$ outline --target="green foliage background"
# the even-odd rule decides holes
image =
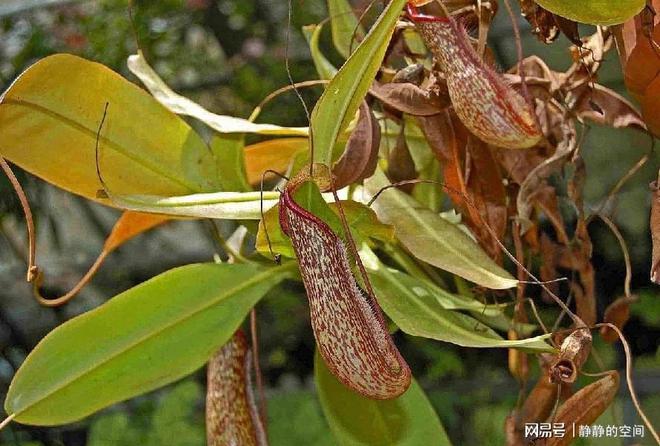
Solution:
[[[289,83],[285,69],[287,2],[276,0],[167,0],[135,2],[135,23],[139,42],[151,63],[170,86],[216,112],[245,117],[270,92]],[[40,308],[32,301],[28,285],[24,284],[24,229],[20,208],[4,178],[0,178],[0,395],[3,399],[8,383],[25,356],[44,334],[66,319],[99,304],[107,298],[173,266],[210,259],[215,252],[205,224],[178,222],[132,241],[112,256],[95,280],[70,306],[55,310]],[[125,60],[137,48],[124,0],[95,0],[91,1],[56,1],[48,7],[35,2],[6,1],[0,4],[0,89],[4,90],[21,71],[40,58],[56,52],[71,52],[103,63],[131,79]],[[398,335],[397,340],[455,444],[503,444],[503,420],[515,403],[518,387],[506,370],[506,350],[482,351]],[[259,306],[262,352],[269,397],[269,430],[273,445],[333,445],[313,389],[312,368],[314,347],[307,307],[297,286],[282,284]],[[146,445],[204,445],[204,372],[199,373],[167,388],[108,409],[80,423],[59,428],[44,429],[12,425],[0,433],[0,446],[72,445],[113,446]],[[646,184],[654,178],[658,165],[657,156],[620,194],[617,222],[630,246],[634,272],[633,289],[641,298],[626,329],[636,357],[636,384],[649,414],[660,422],[660,360],[657,343],[660,326],[660,295],[649,283],[650,239],[648,232],[649,193]],[[118,213],[63,193],[25,174],[20,175],[37,213],[40,258],[50,278],[49,290],[54,296],[67,290],[90,264]],[[587,166],[586,204],[595,204],[650,146],[650,140],[632,131],[593,128],[581,151]],[[621,293],[625,271],[617,242],[605,226],[595,222],[590,228],[595,245],[594,255],[600,311]],[[323,20],[327,15],[323,0],[306,0],[295,4],[288,51],[292,75],[296,81],[317,78],[299,27]],[[295,95],[284,95],[264,110],[263,121],[289,125],[307,125],[303,111]],[[510,67],[516,59],[509,19],[501,11],[491,32],[491,43],[502,67]],[[565,69],[570,63],[564,38],[549,48],[537,42],[522,21],[525,52],[540,54],[554,70]],[[637,423],[627,396],[622,392],[613,413],[606,413],[602,422]],[[599,81],[624,93],[618,61],[610,52]],[[596,348],[607,366],[623,368],[622,350],[596,342]],[[338,64],[341,59],[332,49],[327,29],[321,42],[331,60]],[[308,102],[317,97],[305,92]],[[354,4],[363,8],[366,0]]]

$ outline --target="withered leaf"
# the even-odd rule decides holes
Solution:
[[[334,165],[332,170],[334,177],[334,188],[339,189],[353,183],[358,182],[373,175],[378,159],[378,153],[380,145],[380,127],[367,103],[363,101],[359,109],[359,116],[358,121],[346,145],[344,152]]]
[[[632,104],[623,97],[614,91],[599,84],[594,84],[590,85],[584,85],[575,91],[578,98],[573,108],[577,115],[582,119],[587,119],[597,124],[609,126],[616,128],[634,127],[642,130],[646,130],[646,125],[640,114]]]
[[[375,81],[370,88],[369,93],[388,106],[401,112],[416,116],[428,116],[440,113],[447,108],[450,104],[449,100],[423,89],[412,83],[406,82],[395,82],[384,84]]]
[[[648,86],[645,91],[641,102],[642,104],[642,113],[644,120],[647,125],[649,130],[657,137],[660,137],[660,75],[658,75]]]
[[[328,224],[298,204],[292,197],[300,185],[293,180],[289,183],[281,195],[279,206],[280,214],[280,224],[284,233],[290,238],[299,264],[300,271],[309,301],[312,326],[319,350],[330,371],[346,386],[367,397],[375,399],[390,399],[401,395],[411,384],[411,371],[397,349],[389,333],[380,308],[373,295],[360,289],[352,272],[346,247],[341,239]],[[307,181],[309,189],[304,193],[314,193],[313,184]],[[365,287],[370,290],[370,284]]]
[[[554,423],[564,423],[565,426],[579,425],[590,425],[596,421],[612,402],[619,388],[619,374],[615,371],[610,371],[606,376],[586,386],[578,391],[560,406],[553,420]],[[546,440],[542,440],[536,444],[546,446],[565,446],[570,445],[579,431],[566,428],[566,435],[562,437],[556,436]]]
[[[532,27],[532,33],[536,35],[539,40],[545,43],[552,43],[559,35],[559,28],[555,20],[555,15],[546,10],[540,6],[533,0],[521,0],[520,3],[522,14]]]
[[[415,179],[417,175],[415,164],[406,141],[403,125],[394,147],[390,149],[388,156],[388,167],[387,172],[388,176],[392,182],[398,182]],[[413,185],[401,186],[401,190],[409,192],[412,188]],[[408,190],[406,190],[406,186],[410,186]]]
[[[207,378],[206,415],[207,446],[225,446],[230,445],[267,446],[266,434],[253,396],[250,377],[252,360],[245,334],[240,329],[212,358],[208,363]]]
[[[648,86],[660,73],[660,56],[651,45],[648,38],[638,31],[636,38],[636,43],[629,56],[626,63],[624,73],[624,81],[628,89],[632,95],[638,98],[644,95]],[[656,42],[660,41],[660,26],[656,26],[653,33],[653,38]]]
[[[650,227],[652,240],[652,259],[650,275],[650,281],[660,285],[660,189],[657,182],[652,182],[649,187],[652,195],[650,223]]]
[[[616,299],[606,308],[603,319],[603,323],[611,323],[621,330],[623,330],[623,328],[629,319],[630,315],[630,304],[636,300],[636,296],[624,296]],[[601,336],[606,342],[611,343],[618,341],[619,339],[617,332],[608,326],[603,326],[600,331]]]

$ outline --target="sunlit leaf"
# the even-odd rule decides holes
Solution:
[[[292,273],[293,264],[267,269],[249,265],[215,264],[195,264],[171,270],[117,296],[101,306],[61,325],[44,338],[30,354],[14,377],[5,401],[5,411],[16,415],[15,422],[37,425],[55,425],[73,422],[114,403],[149,391],[181,378],[203,365],[214,352],[230,338],[254,304],[272,287]]]
[[[317,72],[321,79],[325,79],[327,80],[332,79],[338,70],[325,56],[321,51],[319,47],[319,39],[323,26],[322,24],[308,25],[302,28],[303,33],[308,43],[313,61]]]
[[[423,207],[411,197],[393,187],[392,188],[383,192],[375,202],[373,206],[380,220],[393,225],[398,239],[414,256],[426,262],[488,288],[504,289],[516,286],[517,282],[509,273],[501,268],[490,259],[477,244],[458,227],[427,208]],[[364,183],[369,193],[373,195],[389,183],[383,173],[377,170],[375,175]]]
[[[381,266],[371,276],[378,300],[383,310],[402,331],[408,334],[448,342],[467,347],[498,348],[496,347],[519,348],[536,351],[554,351],[550,345],[543,341],[551,335],[518,340],[506,340],[488,327],[469,316],[446,309],[451,308],[471,307],[475,311],[477,306],[487,314],[494,314],[494,308],[444,292],[431,284],[420,281],[397,271]],[[369,250],[363,250],[361,255],[365,257],[365,266],[378,264]]]
[[[161,214],[172,216],[201,218],[257,220],[261,218],[261,207],[263,206],[264,211],[269,209],[277,203],[279,192],[264,191],[263,195],[259,192],[220,192],[167,197],[168,196],[138,195],[110,196],[113,204],[124,209],[140,212]]]
[[[244,135],[240,134],[218,134],[213,136],[209,144],[210,148],[215,155],[218,172],[222,190],[246,192],[252,190],[247,178],[245,155],[245,146]]]
[[[361,445],[388,445],[407,446],[430,445],[438,446],[451,445],[442,425],[421,387],[413,380],[412,385],[404,394],[394,400],[382,401],[366,398],[350,390],[339,382],[329,371],[317,352],[315,359],[315,376],[318,393],[324,413],[337,444],[344,446]]]
[[[260,183],[262,176],[266,170],[272,170],[280,173],[284,173],[292,162],[293,158],[298,154],[307,150],[309,145],[308,138],[278,138],[256,143],[245,147],[245,162],[249,184],[256,185]],[[266,178],[271,178],[272,176],[267,175]]]
[[[122,214],[115,224],[110,234],[106,240],[104,246],[104,250],[111,251],[122,245],[122,244],[138,235],[151,229],[169,220],[169,218],[164,216],[127,211]]]
[[[396,23],[406,0],[392,0],[372,28],[369,33],[331,81],[316,105],[312,113],[311,124],[313,129],[312,136],[316,162],[330,166],[332,161],[332,152],[338,137],[341,132],[353,118],[360,104],[367,92],[380,66]]]
[[[539,5],[553,13],[578,22],[597,25],[609,25],[622,23],[641,11],[645,4],[645,0],[584,0],[580,1],[568,0],[535,0]]]
[[[364,37],[365,32],[362,26],[358,23],[357,18],[350,4],[347,0],[327,0],[327,3],[330,19],[332,35],[334,45],[337,50],[344,58],[348,58],[357,45]]]
[[[72,55],[58,54],[41,60],[26,70],[3,95],[0,110],[0,154],[26,170],[62,188],[97,201],[97,191],[102,188],[96,171],[95,149],[96,137],[107,102],[108,108],[100,139],[100,169],[106,184],[117,194],[152,194],[177,195],[218,190],[214,159],[206,144],[184,121],[164,108],[147,93],[104,66]]]
[[[157,100],[174,113],[190,116],[199,120],[220,133],[254,133],[276,135],[308,135],[308,128],[285,127],[269,124],[257,124],[248,120],[225,115],[218,115],[207,110],[198,104],[172,91],[148,64],[142,54],[139,53],[128,58],[128,66],[132,73],[138,77]]]

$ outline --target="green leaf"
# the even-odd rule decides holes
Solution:
[[[423,391],[415,380],[403,395],[394,400],[374,400],[361,396],[342,385],[329,371],[317,352],[315,356],[315,375],[318,392],[322,407],[331,430],[338,444],[343,446],[362,445],[385,445],[408,446],[431,445],[438,446],[451,445],[442,425]]]
[[[351,52],[355,49],[359,41],[363,39],[365,33],[363,27],[358,23],[357,18],[350,4],[347,0],[327,0],[328,9],[331,23],[331,29],[334,46],[341,55],[346,59],[350,56]]]
[[[504,339],[491,329],[470,316],[446,309],[445,305],[457,307],[471,305],[466,302],[461,303],[457,296],[450,297],[449,293],[444,293],[429,283],[424,283],[402,273],[382,267],[370,276],[379,303],[383,310],[402,331],[408,334],[447,342],[466,347],[491,348],[501,347],[512,348],[516,347],[531,351],[542,352],[555,351],[550,345],[543,341],[551,336],[545,335],[514,341]],[[374,253],[363,247],[361,255],[365,262],[365,267],[372,269],[376,261]]]
[[[516,286],[518,282],[506,271],[500,267],[466,234],[458,227],[422,205],[408,195],[395,188],[390,188],[382,193],[372,205],[381,221],[394,225],[397,238],[409,252],[419,259],[485,287],[496,289],[504,289]],[[365,186],[370,195],[374,195],[382,188],[390,184],[382,171],[377,170],[374,176],[365,182]]]
[[[572,20],[579,22],[596,25],[612,25],[622,23],[631,18],[642,10],[645,4],[645,0],[583,0],[579,1],[571,0],[536,0],[539,5],[553,13]]]
[[[149,391],[181,378],[202,366],[214,352],[230,338],[254,304],[272,287],[295,271],[295,263],[267,269],[246,264],[194,264],[171,270],[120,294],[99,307],[62,324],[45,337],[30,354],[16,374],[10,386],[5,402],[6,413],[16,415],[15,422],[37,425],[58,425],[76,421],[106,406]]]
[[[351,200],[343,200],[342,206],[349,228],[351,228],[353,237],[359,240],[374,239],[390,243],[394,237],[394,230],[392,226],[379,222],[375,213],[365,205]],[[259,225],[259,230],[257,234],[256,249],[269,258],[270,253],[264,227],[268,229],[268,234],[273,252],[292,258],[296,258],[289,238],[283,233],[279,224],[279,206],[274,206],[265,213],[263,218]],[[339,214],[336,202],[327,204],[337,218]],[[333,229],[337,230],[339,234],[343,234],[343,229],[339,221],[333,219],[336,225]]]
[[[323,27],[322,24],[303,26],[302,31],[308,43],[313,61],[317,72],[321,79],[329,80],[334,77],[338,70],[324,55],[319,48],[319,39]]]
[[[308,135],[308,129],[304,127],[286,127],[270,124],[258,124],[246,119],[212,113],[196,103],[172,91],[158,75],[148,64],[142,54],[138,53],[129,57],[127,62],[129,70],[139,79],[157,100],[174,113],[189,116],[199,120],[218,132],[223,133],[253,133],[275,135],[293,135],[304,136]]]
[[[402,289],[406,289],[406,296],[414,295],[416,299],[435,301],[443,308],[449,310],[465,310],[474,311],[489,316],[501,315],[506,305],[485,304],[473,298],[451,293],[442,289],[430,281],[415,277],[388,267],[381,263],[377,256],[368,247],[363,246],[360,252],[360,256],[372,279],[372,284],[378,295],[385,294],[392,294],[398,292]],[[382,293],[377,291],[382,289]]]
[[[280,192],[264,191],[263,195],[259,192],[220,192],[167,197],[150,195],[110,195],[111,201],[115,206],[134,211],[160,214],[183,217],[227,219],[259,220],[261,216],[261,207],[263,202],[264,212],[276,204]]]
[[[268,429],[269,445],[274,446],[289,446],[294,445],[317,446],[330,446],[334,444],[331,434],[322,413],[321,408],[314,393],[309,391],[290,391],[286,390],[268,397]]]
[[[215,190],[219,188],[213,156],[206,145],[187,123],[163,107],[147,93],[103,65],[67,54],[57,54],[43,59],[26,70],[2,96],[0,108],[0,154],[26,170],[57,186],[90,199],[109,203],[96,197],[96,193],[102,186],[97,176],[95,154],[95,144],[105,105],[109,103],[100,141],[100,167],[103,177],[111,190],[118,194],[145,194],[178,195]]]
[[[229,191],[239,191],[244,192],[252,190],[247,178],[245,159],[245,140],[243,134],[219,134],[213,136],[209,145],[215,156],[222,190]]]
[[[332,162],[332,154],[339,135],[355,115],[361,102],[364,98],[380,66],[396,23],[406,0],[392,0],[372,28],[367,36],[349,58],[329,84],[313,110],[311,119],[312,133],[312,140],[316,157],[315,162],[330,166]]]

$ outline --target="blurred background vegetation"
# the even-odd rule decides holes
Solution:
[[[102,63],[133,80],[126,67],[126,58],[136,50],[136,35],[149,61],[170,86],[216,112],[245,117],[267,94],[289,83],[285,67],[288,7],[284,0],[183,0],[135,1],[136,34],[132,31],[125,0],[64,1],[60,0],[4,0],[0,2],[0,90],[4,90],[25,68],[40,58],[58,52],[71,52]],[[0,177],[0,399],[25,356],[49,330],[73,316],[94,307],[119,292],[172,267],[192,262],[211,260],[216,251],[206,222],[175,222],[129,242],[112,255],[95,278],[72,303],[57,309],[40,308],[31,297],[31,287],[24,283],[26,250],[24,222],[20,207],[5,179]],[[470,349],[399,335],[397,340],[456,445],[503,444],[503,423],[518,396],[518,386],[507,372],[507,351]],[[314,346],[307,306],[300,289],[286,284],[271,292],[259,307],[262,360],[269,399],[269,429],[273,445],[333,445],[314,394],[312,372]],[[36,428],[12,424],[0,433],[0,445],[44,446],[49,445],[133,446],[138,445],[200,446],[205,443],[204,420],[204,371],[164,389],[115,406],[78,423],[56,428]],[[37,216],[39,262],[46,272],[46,292],[55,297],[71,288],[95,258],[118,213],[63,192],[22,172],[18,173]],[[647,184],[657,176],[658,160],[656,156],[621,192],[616,220],[630,248],[633,264],[633,292],[641,297],[625,330],[635,355],[635,381],[648,413],[660,424],[660,361],[657,345],[660,332],[660,295],[648,280],[651,247],[648,223],[650,200]],[[581,149],[587,165],[586,206],[594,206],[639,157],[650,150],[650,140],[634,131],[593,128]],[[604,225],[594,222],[590,227],[594,250],[599,312],[622,292],[625,270],[622,255],[615,238]],[[324,0],[294,0],[288,56],[294,80],[309,80],[317,77],[300,28],[303,24],[318,23],[327,17]],[[542,56],[554,70],[569,67],[568,42],[562,38],[549,47],[537,42],[522,19],[525,53]],[[491,44],[501,67],[510,67],[516,59],[509,18],[501,10],[491,31]],[[306,118],[295,95],[283,95],[265,109],[261,120],[289,125],[306,125]],[[606,413],[600,424],[639,424],[623,385],[615,409]],[[617,56],[611,51],[601,73],[600,82],[625,94]],[[624,369],[624,358],[620,345],[606,346],[596,337],[596,350],[607,368]],[[329,58],[339,65],[341,59],[332,51],[327,34],[322,42]],[[601,439],[595,445],[620,445],[622,441]],[[369,2],[361,0],[352,3],[361,10]],[[232,228],[221,226],[224,235],[229,235]]]

